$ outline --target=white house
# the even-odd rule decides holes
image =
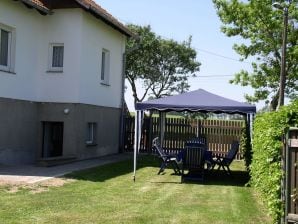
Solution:
[[[62,160],[71,159],[77,160],[117,153],[119,149],[119,133],[121,112],[123,96],[123,58],[126,38],[131,37],[132,33],[111,15],[91,0],[1,0],[0,5],[0,164],[15,164],[34,163],[38,161]]]

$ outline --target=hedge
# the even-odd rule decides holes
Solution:
[[[274,223],[278,223],[283,213],[283,205],[281,199],[281,188],[280,184],[283,173],[281,167],[281,160],[282,138],[285,129],[291,126],[298,126],[298,100],[289,105],[282,107],[279,111],[275,112],[262,113],[257,115],[254,124],[253,153],[252,163],[250,167],[251,183],[257,190],[260,194],[263,200],[268,207],[269,213],[272,218]]]

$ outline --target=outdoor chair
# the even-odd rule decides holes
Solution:
[[[163,148],[162,148],[158,137],[157,137],[153,139],[153,145],[152,143],[153,150],[155,150],[158,154],[161,159],[161,163],[160,168],[158,172],[158,175],[164,171],[168,166],[170,163],[172,167],[175,173],[175,174],[180,175],[181,173],[178,160],[176,155],[170,155],[164,152]]]
[[[181,179],[181,183],[185,181],[187,179],[194,180],[198,180],[202,181],[204,177],[204,166],[205,160],[204,155],[205,151],[205,147],[202,145],[197,144],[196,146],[187,146],[185,149],[183,158]]]
[[[224,171],[227,172],[228,175],[231,175],[231,172],[229,167],[231,163],[232,163],[236,156],[239,150],[239,143],[238,141],[234,141],[232,144],[231,148],[225,156],[217,156],[215,160],[211,161],[212,165],[212,169],[214,169],[215,166],[218,165],[218,169],[219,171],[222,167]]]
[[[194,144],[198,144],[205,145],[207,148],[207,140],[205,136],[198,136],[200,137],[196,137],[191,139],[187,141],[186,142],[186,146]]]

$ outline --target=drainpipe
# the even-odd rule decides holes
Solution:
[[[120,121],[120,125],[119,142],[119,153],[123,153],[124,151],[124,133],[125,123],[124,119],[125,115],[125,96],[124,98],[125,90],[124,92],[125,86],[125,79],[126,61],[126,53],[124,52],[122,57],[122,77],[121,94],[121,106]]]
[[[122,74],[121,99],[121,109],[120,120],[120,124],[119,143],[119,153],[125,152],[124,151],[124,133],[125,123],[124,119],[125,113],[125,90],[124,92],[125,86],[125,79],[126,61],[126,55],[132,51],[138,49],[140,45],[140,43],[133,48],[128,50],[127,52],[126,48],[124,54],[123,52],[122,61]],[[140,37],[133,36],[132,38],[138,39]]]

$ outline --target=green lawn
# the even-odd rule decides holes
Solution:
[[[243,170],[241,162],[234,162],[232,170],[234,170],[233,178],[218,172],[214,172],[207,175],[204,182],[191,182],[180,184],[180,176],[171,175],[172,170],[168,169],[164,175],[156,175],[158,160],[148,157],[144,157],[139,160],[136,183],[132,182],[132,161],[126,161],[74,173],[66,177],[74,179],[63,186],[45,186],[25,187],[17,189],[6,186],[0,187],[0,223],[31,223],[110,223],[209,223],[242,223],[270,223],[270,219],[268,218],[252,188],[243,187],[247,180],[247,175]]]

